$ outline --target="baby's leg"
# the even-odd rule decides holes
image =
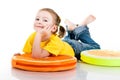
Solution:
[[[85,18],[83,22],[78,25],[87,25],[97,19],[96,18],[96,17],[92,15],[89,15],[89,16]]]
[[[78,26],[69,20],[67,18],[64,23],[66,24],[69,31],[75,30],[74,29]]]
[[[68,30],[71,31],[75,29],[75,28],[79,26],[83,26],[88,24],[92,22],[96,19],[93,15],[90,15],[83,20],[85,21],[83,21],[79,24],[77,24],[77,25],[72,22],[71,21],[67,19],[66,18],[65,23],[68,27]]]
[[[77,40],[77,41],[80,40],[81,41],[81,43],[83,43],[89,45],[89,46],[84,46],[84,49],[92,49],[93,47],[94,49],[99,49],[100,48],[100,45],[93,40],[92,38],[89,31],[89,28],[87,26],[81,26],[76,28],[76,29],[73,30],[73,32],[75,36],[75,40]],[[91,47],[90,47],[91,46]]]

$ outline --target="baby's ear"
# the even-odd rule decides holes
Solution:
[[[58,26],[54,25],[51,31],[54,33],[55,31],[56,33],[57,28],[57,27]]]

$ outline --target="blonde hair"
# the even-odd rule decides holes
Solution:
[[[59,26],[59,30],[58,35],[61,39],[65,34],[65,30],[63,26],[60,26],[61,19],[57,13],[52,9],[48,8],[43,8],[38,11],[46,11],[50,13],[54,19],[55,25],[58,26],[56,31],[54,32],[55,34],[58,30],[58,28]]]

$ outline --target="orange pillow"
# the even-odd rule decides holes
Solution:
[[[63,55],[59,56],[51,56],[49,57],[36,59],[31,57],[31,54],[21,54],[23,55],[13,56],[12,59],[12,67],[15,68],[22,69],[22,70],[37,71],[45,71],[43,72],[48,71],[59,71],[68,70],[72,69],[76,67],[77,59],[75,57],[67,56],[61,56]]]

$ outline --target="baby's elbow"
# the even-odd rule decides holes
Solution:
[[[44,58],[50,56],[50,53],[46,51],[42,50],[44,51],[38,52],[32,52],[32,57],[35,58]]]
[[[50,56],[50,53],[48,51],[44,50],[43,50],[41,54],[41,56],[42,58]]]

